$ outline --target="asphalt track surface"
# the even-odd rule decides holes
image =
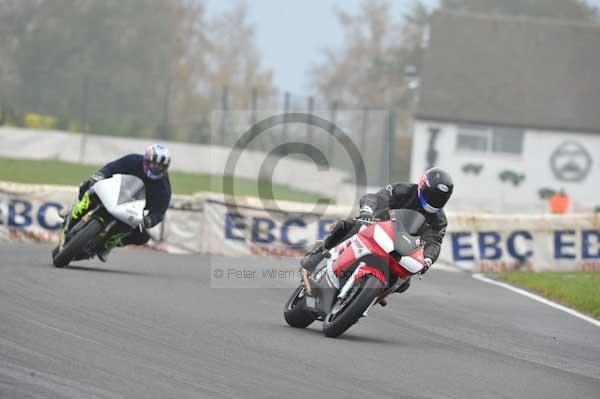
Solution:
[[[282,318],[282,308],[290,292],[291,281],[273,282],[283,288],[260,289],[250,288],[227,289],[211,288],[211,266],[264,267],[283,264],[276,260],[210,258],[203,256],[176,256],[137,250],[123,250],[112,254],[109,263],[77,262],[73,268],[61,270],[50,266],[49,246],[4,245],[0,247],[0,398],[355,398],[600,398],[600,329],[582,320],[509,291],[472,279],[469,274],[432,271],[423,281],[416,281],[406,293],[394,296],[386,308],[378,307],[339,339],[324,338],[318,322],[304,330],[289,328]]]

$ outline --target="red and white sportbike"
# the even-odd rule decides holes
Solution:
[[[362,225],[359,232],[338,245],[330,251],[331,255],[311,273],[304,272],[304,280],[294,291],[285,306],[284,315],[286,321],[291,327],[304,328],[316,320],[322,320],[324,334],[329,337],[336,337],[342,334],[362,317],[366,316],[371,307],[378,303],[385,305],[385,298],[396,290],[414,275],[423,272],[423,248],[419,236],[425,224],[425,217],[413,209],[390,210],[390,220]]]

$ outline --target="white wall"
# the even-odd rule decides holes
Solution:
[[[41,131],[8,127],[1,127],[0,132],[0,156],[21,159],[50,159],[96,165],[101,165],[129,153],[143,153],[147,145],[156,140],[148,139],[137,139],[98,135],[84,135],[73,133],[54,131]],[[335,169],[320,172],[313,162],[286,157],[279,160],[274,169],[273,180],[275,184],[285,185],[300,190],[321,194],[329,198],[334,198],[337,204],[351,204],[355,197],[354,185],[347,183],[349,176],[347,172]],[[232,149],[224,147],[165,141],[173,156],[171,170],[219,176],[224,175],[226,162]],[[267,157],[262,151],[244,150],[234,171],[235,177],[256,180],[261,166]]]
[[[556,190],[563,189],[570,195],[574,211],[589,211],[600,204],[600,134],[529,130],[525,131],[522,155],[507,155],[492,153],[463,152],[456,149],[457,126],[452,124],[442,124],[420,120],[415,122],[411,167],[411,179],[415,182],[426,167],[426,155],[430,136],[429,127],[439,127],[440,131],[435,146],[438,152],[437,165],[449,171],[453,177],[456,186],[453,197],[447,209],[459,211],[514,212],[544,212],[548,210],[548,201],[539,198],[538,189],[546,187]],[[573,141],[583,146],[593,161],[585,179],[579,182],[562,181],[555,176],[551,167],[551,158],[554,151],[566,141]],[[509,170],[525,174],[525,180],[518,186],[500,180],[498,174],[505,170]],[[484,165],[479,175],[462,172],[462,167],[468,163]],[[562,164],[569,161],[569,155],[561,159]],[[575,154],[575,161],[580,162],[582,158]]]

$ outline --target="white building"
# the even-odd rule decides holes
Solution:
[[[564,190],[571,198],[574,211],[586,211],[600,206],[600,27],[580,24],[518,18],[479,16],[439,12],[432,17],[429,45],[424,60],[418,109],[415,118],[411,168],[411,178],[414,182],[423,170],[434,165],[447,169],[455,178],[455,191],[448,209],[463,211],[515,212],[545,212],[548,208],[548,198],[554,192]]]

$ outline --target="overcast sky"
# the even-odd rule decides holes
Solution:
[[[307,72],[320,57],[322,49],[332,46],[341,46],[343,39],[343,35],[334,13],[335,7],[342,8],[352,13],[357,13],[361,0],[253,0],[247,2],[251,20],[256,29],[257,40],[263,59],[263,65],[270,68],[274,71],[275,84],[279,89],[301,95],[311,94],[310,82]],[[392,2],[393,19],[399,22],[411,6],[414,0],[396,0]],[[230,8],[240,0],[208,0],[208,13],[218,12]],[[439,4],[439,0],[423,0],[424,4],[431,8]],[[588,1],[600,7],[600,0],[590,0]]]

